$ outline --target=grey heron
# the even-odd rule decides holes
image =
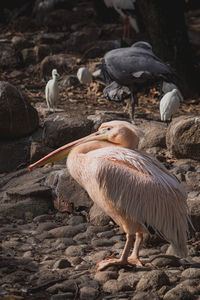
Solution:
[[[122,48],[115,49],[108,52],[104,55],[102,62],[102,72],[107,83],[112,83],[104,89],[104,96],[109,100],[116,100],[110,97],[113,86],[113,82],[116,82],[118,84],[118,88],[124,86],[128,87],[131,93],[132,120],[134,117],[134,112],[135,104],[138,104],[137,92],[141,92],[158,84],[160,84],[164,81],[169,82],[176,82],[177,77],[173,69],[169,65],[164,62],[153,53],[151,45],[149,43],[142,41],[138,41],[130,47]]]

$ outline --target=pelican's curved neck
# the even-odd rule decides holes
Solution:
[[[118,146],[114,144],[109,142],[110,141],[90,141],[83,144],[81,144],[75,147],[70,151],[69,156],[76,154],[85,154],[91,151],[102,148],[113,146]]]

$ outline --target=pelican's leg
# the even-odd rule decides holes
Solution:
[[[136,232],[136,237],[133,250],[131,256],[128,257],[128,261],[130,265],[131,264],[135,265],[139,267],[143,266],[142,265],[141,261],[139,259],[139,249],[143,239],[143,234],[138,232]]]
[[[121,256],[119,259],[115,258],[109,259],[104,260],[98,263],[98,269],[96,270],[100,271],[109,266],[116,265],[129,265],[128,258],[129,253],[133,243],[134,235],[127,234],[126,237],[126,243]]]

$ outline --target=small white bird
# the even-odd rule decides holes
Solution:
[[[84,84],[88,84],[89,85],[92,81],[92,75],[89,70],[85,67],[82,67],[78,69],[77,76],[80,82],[80,83]]]
[[[180,102],[183,101],[183,98],[179,90],[178,89],[174,89],[171,91],[166,93],[162,98],[160,102],[160,116],[162,121],[167,122],[168,122],[169,119],[171,122],[172,117],[178,110],[180,106]]]
[[[51,112],[52,108],[54,113],[57,106],[57,102],[59,94],[58,84],[57,79],[59,76],[59,75],[56,69],[53,69],[52,72],[52,79],[48,81],[47,85],[46,83],[45,92],[46,100],[49,112],[50,110]]]
[[[77,77],[79,80],[81,84],[89,85],[88,86],[88,94],[90,94],[90,88],[89,88],[92,81],[92,75],[89,70],[85,67],[80,67],[82,68],[79,68],[77,73]]]

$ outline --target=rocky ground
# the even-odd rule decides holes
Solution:
[[[125,235],[117,225],[97,207],[93,203],[77,183],[72,180],[65,167],[64,161],[28,172],[27,166],[52,150],[68,142],[88,134],[97,129],[102,122],[115,119],[130,120],[123,103],[108,102],[103,96],[104,83],[98,72],[103,54],[114,47],[119,47],[122,30],[121,23],[105,24],[97,22],[95,14],[90,1],[79,1],[77,9],[69,12],[66,20],[66,11],[57,18],[55,12],[51,13],[51,18],[38,28],[39,20],[28,20],[24,17],[6,27],[2,25],[0,39],[0,49],[2,54],[0,58],[0,135],[1,139],[0,156],[0,235],[1,239],[0,284],[0,299],[7,300],[49,299],[54,300],[77,299],[151,299],[178,300],[200,299],[200,224],[200,147],[200,108],[200,94],[185,100],[169,128],[159,120],[159,104],[156,90],[152,89],[148,94],[140,94],[139,105],[136,109],[135,123],[145,131],[145,138],[140,143],[139,147],[155,156],[167,166],[178,178],[188,194],[188,204],[195,230],[191,230],[191,235],[188,241],[188,255],[185,260],[181,260],[174,255],[166,242],[156,237],[146,236],[140,253],[143,268],[126,268],[110,267],[104,271],[97,272],[96,263],[109,256],[120,256],[125,243]],[[57,111],[53,114],[47,111],[44,93],[45,84],[51,73],[52,68],[57,68],[61,76],[59,82],[60,97]],[[195,50],[197,65],[199,65],[199,13],[187,15],[188,28],[191,42]],[[91,86],[91,92],[77,81],[76,72],[80,66],[87,66],[94,75],[94,81]]]

